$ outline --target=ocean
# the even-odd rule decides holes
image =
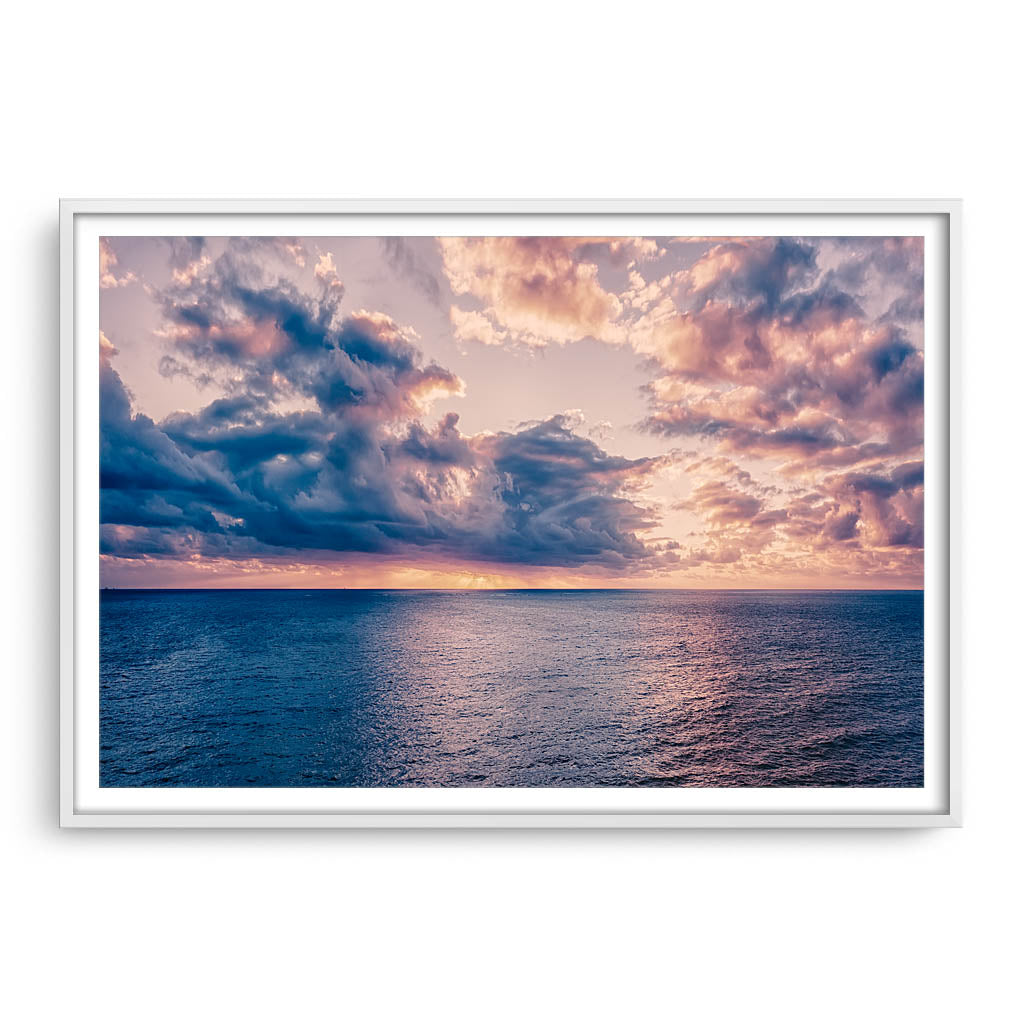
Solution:
[[[919,591],[364,591],[155,591],[109,590],[100,592],[100,780],[102,786],[251,787],[601,787],[918,787],[923,785],[923,594]]]

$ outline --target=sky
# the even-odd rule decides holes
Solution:
[[[923,240],[919,238],[210,237],[113,237],[100,239],[100,585],[124,587],[585,587],[918,588],[923,584]]]

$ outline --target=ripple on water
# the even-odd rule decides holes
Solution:
[[[790,592],[524,591],[512,592],[234,591],[178,592],[108,591],[101,594],[101,781],[102,785],[193,786],[920,786],[923,782],[923,605],[921,592]]]

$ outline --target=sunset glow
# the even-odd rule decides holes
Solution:
[[[920,588],[923,582],[923,246],[921,238],[124,238],[100,242],[101,584],[116,587],[449,588]]]

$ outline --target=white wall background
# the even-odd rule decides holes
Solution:
[[[680,4],[358,4],[221,4],[183,0],[172,6],[133,3],[16,5],[5,12],[3,60],[3,430],[3,816],[3,1002],[11,1021],[562,1019],[840,1020],[1009,1019],[1020,956],[1020,558],[1021,272],[1020,14],[1009,5],[729,3],[689,11]],[[963,545],[967,793],[966,828],[946,832],[622,834],[59,834],[56,823],[56,504],[57,200],[59,196],[231,196],[964,197],[966,204]]]

